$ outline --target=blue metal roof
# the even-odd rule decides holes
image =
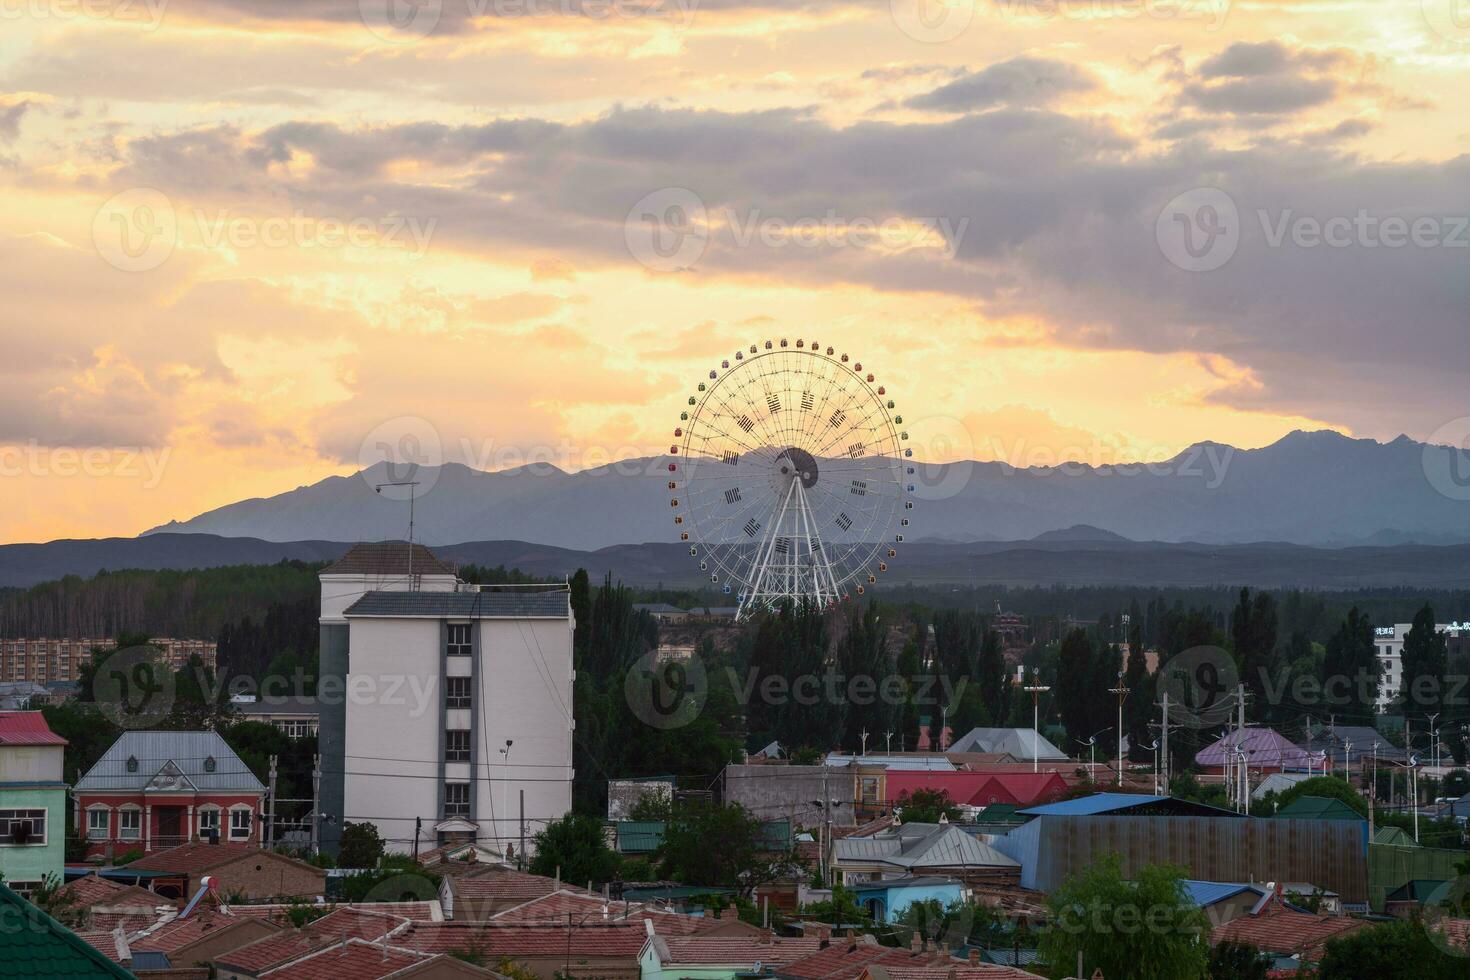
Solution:
[[[1163,802],[1170,797],[1139,794],[1107,793],[1098,793],[1093,795],[1044,805],[1016,811],[1021,814],[1029,816],[1042,815],[1094,815],[1151,803]]]
[[[1257,888],[1249,884],[1190,880],[1184,880],[1182,884],[1191,903],[1196,906],[1204,907],[1229,898],[1246,891],[1258,892]]]

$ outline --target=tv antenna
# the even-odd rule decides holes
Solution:
[[[382,483],[374,485],[375,493],[381,494],[383,487],[409,487],[410,516],[408,535],[408,578],[410,591],[414,589],[413,563],[415,488],[419,485],[419,481],[399,481]]]

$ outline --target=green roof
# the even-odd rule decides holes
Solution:
[[[73,978],[106,977],[136,980],[133,974],[82,940],[70,930],[4,885],[0,883],[0,977],[27,980],[47,978]]]
[[[654,851],[662,844],[665,828],[665,821],[618,821],[616,825],[616,833],[617,849],[620,853],[633,854],[649,853]]]
[[[1373,843],[1387,845],[1398,846],[1419,847],[1420,845],[1412,836],[1399,827],[1388,826],[1377,828],[1373,838]]]
[[[1327,797],[1301,796],[1275,813],[1276,818],[1289,819],[1298,819],[1360,821],[1366,820],[1350,806],[1339,799]]]

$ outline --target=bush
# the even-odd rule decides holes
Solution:
[[[338,858],[339,866],[345,868],[365,868],[369,869],[377,867],[384,851],[384,843],[375,825],[369,822],[348,822],[344,824]]]

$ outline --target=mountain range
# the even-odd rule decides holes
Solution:
[[[1244,450],[1213,442],[1196,443],[1171,459],[1146,466],[1091,466],[1016,467],[996,462],[917,463],[910,540],[931,543],[1122,540],[1173,543],[1234,544],[1277,542],[1332,548],[1366,545],[1470,543],[1470,507],[1464,485],[1444,483],[1462,454],[1458,449],[1425,445],[1403,436],[1386,443],[1323,431],[1296,431],[1266,447]],[[416,539],[434,546],[509,539],[584,552],[631,544],[667,542],[675,538],[666,489],[669,457],[649,457],[571,473],[545,463],[489,473],[452,463],[417,470],[421,491],[414,502]],[[408,502],[379,495],[373,485],[391,480],[386,463],[350,476],[335,476],[270,497],[244,500],[143,532],[212,535],[276,542],[383,540],[407,535]]]

